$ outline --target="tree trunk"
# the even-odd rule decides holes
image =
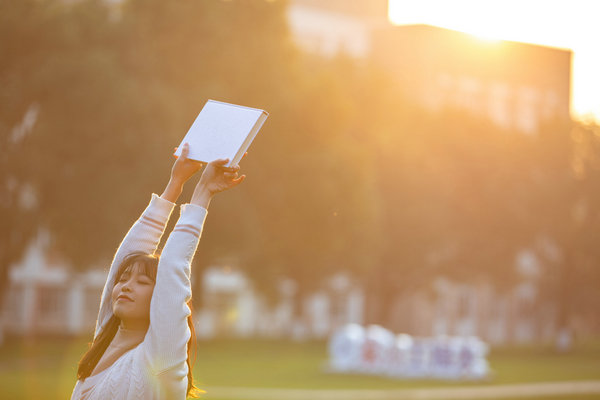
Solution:
[[[367,284],[365,315],[365,324],[376,324],[389,329],[391,328],[392,317],[391,313],[395,291],[394,285],[385,279],[385,270],[381,269],[371,275]]]
[[[559,273],[559,281],[557,295],[557,328],[555,340],[556,349],[561,352],[565,352],[570,350],[572,346],[573,333],[570,321],[571,321],[572,302],[574,293],[573,281],[574,275],[574,268],[573,264],[574,260],[572,249],[567,249],[564,260]]]

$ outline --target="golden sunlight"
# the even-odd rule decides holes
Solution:
[[[591,116],[600,122],[600,77],[597,71],[600,71],[600,55],[597,51],[597,39],[600,35],[600,27],[594,20],[595,10],[599,4],[592,0],[560,0],[556,1],[538,0],[412,0],[389,0],[389,17],[391,22],[398,25],[411,24],[429,24],[465,32],[485,40],[508,40],[569,49],[573,51],[572,79],[572,110],[576,116]]]

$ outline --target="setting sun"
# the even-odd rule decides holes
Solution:
[[[592,115],[596,120],[600,120],[600,103],[597,96],[600,91],[600,79],[597,73],[600,68],[600,57],[597,52],[597,39],[600,35],[600,30],[595,22],[593,10],[598,3],[591,1],[558,1],[528,0],[524,1],[506,0],[458,0],[454,1],[434,0],[409,1],[405,0],[389,0],[389,18],[395,24],[426,24],[439,26],[468,33],[485,40],[508,40],[569,49],[573,51],[572,100],[571,109],[574,115],[579,117]]]

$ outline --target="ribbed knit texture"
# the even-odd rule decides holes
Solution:
[[[186,303],[191,297],[190,266],[197,247],[207,213],[205,208],[191,204],[182,204],[181,214],[163,249],[158,266],[156,282],[150,305],[150,324],[144,340],[137,346],[124,354],[105,370],[82,381],[78,380],[72,394],[71,400],[131,400],[135,399],[154,400],[185,400],[187,389],[187,344],[191,334],[186,319],[191,312]],[[128,232],[114,256],[103,291],[94,337],[98,334],[112,315],[111,295],[117,270],[126,256],[134,252],[155,253],[175,205],[153,193],[150,203]]]

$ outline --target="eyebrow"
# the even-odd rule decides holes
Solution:
[[[155,282],[155,279],[150,276],[148,274],[137,272],[138,277],[142,276],[147,278],[152,281]],[[127,277],[131,275],[131,270],[126,270],[120,275],[119,279],[124,278],[122,277]]]

